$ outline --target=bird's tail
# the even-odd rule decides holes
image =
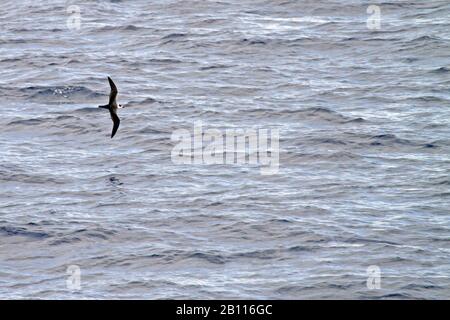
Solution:
[[[97,107],[102,108],[109,109],[109,105],[101,105]]]

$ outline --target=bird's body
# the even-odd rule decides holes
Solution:
[[[116,99],[118,92],[116,85],[114,83],[110,77],[108,77],[109,85],[110,83],[111,90],[109,98],[109,103],[106,105],[99,106],[100,108],[104,108],[109,110],[111,118],[113,122],[113,127],[111,135],[112,139],[116,133],[118,129],[120,124],[120,120],[117,114],[117,109],[122,107],[123,106],[117,104]]]

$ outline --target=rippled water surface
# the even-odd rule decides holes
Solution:
[[[450,157],[450,5],[448,1],[381,1],[381,29],[370,31],[366,25],[368,1],[295,0],[149,1],[6,1],[0,7],[0,282],[0,298],[163,298],[259,298],[281,299],[352,298],[450,298]],[[182,165],[171,162],[172,132],[179,129],[193,130],[194,122],[201,120],[205,129],[248,128],[278,128],[280,132],[280,167],[277,175],[261,175],[258,165]],[[122,122],[115,139],[110,139],[111,121],[106,111],[96,107],[107,102],[109,87],[106,76],[110,75],[119,87],[119,102],[127,106],[119,111]],[[81,291],[66,288],[67,266],[76,265],[81,269]],[[367,267],[379,266],[381,274],[381,289],[367,289]],[[81,29],[73,29],[67,8],[73,5],[80,7]]]

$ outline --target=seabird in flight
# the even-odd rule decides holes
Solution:
[[[116,86],[110,77],[108,75],[108,79],[111,89],[110,95],[109,98],[109,103],[106,105],[99,106],[99,108],[101,108],[108,109],[110,113],[111,118],[113,122],[113,127],[111,135],[112,139],[116,133],[118,129],[120,124],[120,120],[117,114],[117,110],[118,108],[122,108],[122,105],[118,105],[116,101],[116,96],[117,98],[118,91]]]

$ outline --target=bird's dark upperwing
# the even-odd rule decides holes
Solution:
[[[111,135],[111,138],[113,138],[116,133],[118,129],[120,124],[120,120],[115,111],[114,111],[110,109],[110,112],[111,118],[113,122],[113,127]]]
[[[118,93],[117,87],[116,86],[110,77],[108,75],[108,79],[111,89],[109,101],[110,106],[114,101],[115,100]]]

